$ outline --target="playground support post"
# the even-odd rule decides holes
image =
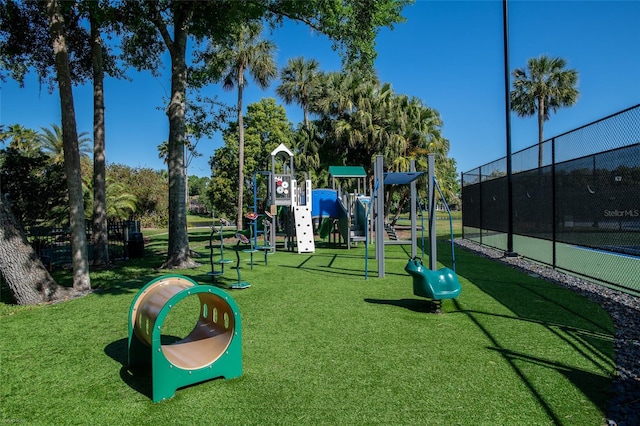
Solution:
[[[373,188],[371,192],[371,197],[369,202],[366,207],[366,216],[367,230],[365,238],[365,280],[369,279],[368,278],[368,258],[370,239],[370,224],[374,223],[370,218],[373,205],[379,185],[379,181],[376,180]]]
[[[429,231],[428,235],[429,241],[429,269],[433,271],[437,270],[437,257],[436,234],[436,225],[435,202],[434,184],[435,174],[435,158],[433,154],[428,154],[428,197],[429,203],[428,207],[429,223]]]
[[[377,194],[374,203],[376,246],[376,258],[378,262],[378,278],[385,278],[384,243],[384,178],[383,155],[377,155],[375,160],[374,175],[375,180],[378,184]]]
[[[411,201],[410,205],[411,225],[411,257],[415,258],[417,254],[417,244],[416,221],[416,217],[417,211],[416,207],[417,201],[417,193],[416,180],[413,180],[410,184],[410,191]],[[416,172],[415,160],[413,158],[410,162],[410,172]]]
[[[385,180],[383,156],[377,155],[374,166],[374,179],[377,189],[376,194],[373,198],[375,221],[376,245],[376,258],[378,262],[378,278],[385,278],[385,245],[384,241],[385,235],[385,225],[384,220],[385,208],[384,204],[385,196],[384,192]],[[411,199],[410,203],[411,215],[411,248],[412,258],[417,255],[416,209],[417,201],[417,189],[415,177],[410,182],[410,189]],[[435,168],[433,155],[429,155],[430,161],[430,174]],[[410,172],[415,173],[415,160],[411,160],[410,167]],[[430,199],[433,200],[433,189],[430,184]],[[435,222],[433,222],[433,234],[435,237]],[[432,250],[433,256],[435,259],[435,250]],[[430,212],[435,211],[433,207]],[[430,204],[434,204],[432,200]],[[434,238],[429,239],[434,241]]]

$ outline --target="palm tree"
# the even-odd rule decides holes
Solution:
[[[107,212],[107,217],[115,219],[124,220],[130,218],[132,214],[136,212],[138,207],[138,199],[134,194],[127,192],[127,188],[124,184],[116,182],[110,182],[106,188]]]
[[[6,132],[4,130],[0,136],[0,141],[4,141],[9,140],[9,147],[14,148],[19,151],[24,155],[28,157],[32,157],[36,155],[40,152],[40,135],[36,131],[24,127],[18,124],[8,125]]]
[[[239,27],[238,32],[231,36],[231,43],[210,47],[207,53],[211,68],[215,70],[221,64],[224,70],[221,78],[224,90],[232,90],[237,87],[238,95],[237,107],[238,121],[238,174],[239,178],[238,183],[237,215],[236,222],[238,229],[242,229],[243,215],[244,161],[243,89],[249,84],[245,74],[247,71],[261,89],[266,89],[270,83],[277,75],[277,67],[274,60],[275,44],[268,40],[261,40],[262,25],[258,22],[251,22]]]
[[[555,113],[559,107],[574,105],[578,98],[579,92],[576,87],[578,80],[578,72],[572,69],[566,70],[566,61],[560,57],[552,58],[542,55],[537,58],[530,58],[527,63],[527,68],[518,68],[513,73],[514,78],[513,89],[510,94],[511,108],[519,117],[529,117],[537,113],[539,138],[539,166],[543,165],[543,156],[542,143],[544,138],[543,133],[544,121],[549,119],[551,110]]]
[[[164,164],[167,164],[168,162],[169,146],[168,141],[163,141],[162,143],[157,146],[158,152],[158,158],[162,159]]]
[[[316,168],[320,167],[319,144],[319,140],[315,126],[310,123],[309,128],[305,128],[303,125],[299,125],[298,129],[294,132],[293,139],[293,151],[295,154],[295,166],[296,170],[304,170],[313,173]]]
[[[287,66],[282,69],[280,75],[281,84],[276,88],[276,92],[284,101],[288,105],[294,102],[302,107],[304,123],[305,128],[310,132],[310,125],[308,116],[311,99],[316,93],[320,82],[320,78],[321,74],[318,70],[319,64],[315,59],[305,60],[304,57],[297,57],[289,60]]]
[[[137,196],[129,192],[129,189],[126,184],[113,181],[113,179],[107,178],[105,196],[106,194],[106,215],[109,219],[122,220],[128,220],[133,214],[137,212],[139,200]],[[85,209],[86,215],[91,211],[94,201],[92,197],[93,192],[92,183],[89,181],[87,191],[87,209]]]
[[[63,131],[61,127],[54,123],[53,122],[50,129],[42,127],[41,129],[43,133],[40,139],[41,150],[48,155],[49,155],[54,163],[64,163]],[[89,159],[92,151],[91,140],[87,132],[81,132],[78,136],[78,146],[81,158]]]

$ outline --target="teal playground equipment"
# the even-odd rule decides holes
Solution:
[[[240,263],[241,265],[240,254],[240,244],[250,244],[250,240],[246,235],[239,231],[236,235],[237,241],[235,249],[236,257],[237,260],[235,268],[237,273],[237,281],[230,285],[230,289],[244,289],[248,288],[252,285],[247,282],[242,280]],[[258,251],[251,248],[243,249],[242,248],[242,252],[250,254],[250,258],[251,270],[253,267],[253,253]]]
[[[233,263],[233,260],[225,258],[225,251],[223,230],[224,226],[229,226],[230,223],[224,219],[221,219],[219,228],[213,227],[210,234],[208,247],[210,251],[209,256],[211,270],[206,274],[212,277],[212,281],[215,285],[216,277],[224,275],[224,266]],[[237,281],[233,283],[228,287],[231,289],[245,289],[251,286],[248,282],[242,281],[240,269],[240,251],[250,254],[250,265],[252,270],[254,265],[253,258],[253,254],[259,250],[254,249],[247,235],[251,235],[251,227],[248,230],[240,231],[235,234],[237,241],[235,248],[236,260],[236,266],[231,268],[236,269],[237,275]],[[240,243],[249,245],[250,247],[240,250]],[[214,258],[214,250],[219,251],[219,258]],[[246,218],[254,219],[254,213],[249,213]],[[218,242],[215,242],[214,237],[218,233]],[[220,269],[216,271],[215,264],[220,265]]]
[[[443,299],[452,299],[457,297],[461,291],[461,285],[454,271],[446,267],[433,271],[425,267],[419,258],[412,258],[404,268],[407,273],[413,277],[413,289],[414,295],[427,298],[432,299],[439,305]]]
[[[251,238],[255,234],[253,229],[256,221],[259,217],[258,213],[252,212],[248,212],[245,216],[249,221],[249,228],[243,231],[239,231],[236,235],[238,242],[236,246],[236,253],[238,260],[238,267],[240,262],[238,251],[240,243],[250,246],[247,248],[242,249],[242,253],[248,253],[250,256],[250,267],[253,271],[254,261],[253,255],[259,251],[255,246]],[[266,254],[265,256],[265,265],[266,263]]]
[[[234,261],[225,258],[224,238],[223,233],[224,226],[228,226],[231,224],[224,219],[220,219],[220,225],[217,229],[214,225],[211,228],[211,232],[209,238],[209,257],[211,268],[211,270],[206,274],[212,277],[212,282],[215,283],[215,279],[216,277],[224,274],[224,266]],[[214,251],[217,250],[220,258],[214,259]],[[218,243],[215,242],[215,235],[218,234]],[[220,266],[220,270],[216,270],[215,266],[216,264]]]
[[[128,344],[128,366],[151,365],[152,375],[152,401],[157,402],[173,397],[178,388],[221,377],[228,379],[236,378],[242,375],[241,328],[241,319],[238,306],[230,295],[215,286],[199,285],[189,278],[179,275],[165,275],[151,281],[142,288],[133,300],[129,311]],[[164,322],[173,307],[183,300],[190,297],[198,297],[200,304],[199,316],[193,330],[185,337],[173,343],[165,343],[170,339],[162,334]]]

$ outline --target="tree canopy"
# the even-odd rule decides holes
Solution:
[[[334,47],[342,53],[346,67],[371,71],[375,55],[375,36],[382,27],[391,26],[404,20],[400,13],[409,0],[310,0],[297,2],[273,0],[221,0],[214,2],[191,2],[175,1],[151,2],[136,0],[124,0],[120,9],[127,32],[123,35],[125,57],[129,63],[140,69],[150,69],[156,73],[159,69],[161,55],[167,50],[171,58],[171,93],[167,113],[169,121],[168,154],[169,201],[169,240],[168,257],[163,267],[180,268],[194,266],[194,262],[190,259],[186,225],[184,159],[186,94],[188,83],[187,43],[193,39],[215,45],[232,45],[234,35],[238,34],[243,26],[263,21],[276,28],[287,19],[302,22],[324,34],[334,41]],[[224,65],[217,67],[208,67],[205,73],[195,73],[196,81],[217,81],[225,69]]]
[[[258,102],[248,105],[247,112],[243,123],[244,127],[246,156],[244,179],[242,186],[252,189],[245,194],[244,205],[250,207],[253,203],[253,178],[254,173],[267,170],[270,166],[268,159],[271,152],[281,143],[291,146],[294,135],[291,122],[287,118],[285,109],[272,98],[265,98]],[[209,187],[208,194],[213,204],[214,212],[227,218],[235,216],[237,212],[230,200],[234,199],[236,194],[236,188],[241,185],[238,181],[238,139],[237,122],[230,122],[227,129],[223,133],[225,146],[216,150],[211,160],[212,172],[212,177]],[[262,198],[267,194],[261,194]]]

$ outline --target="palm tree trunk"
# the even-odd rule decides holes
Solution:
[[[60,6],[57,0],[48,0],[47,7],[50,29],[53,41],[53,48],[58,85],[60,94],[65,168],[69,197],[72,259],[73,267],[73,288],[79,291],[85,291],[91,289],[89,274],[88,254],[86,234],[86,228],[80,164],[80,158],[74,104],[69,66],[69,61],[64,32],[63,18],[60,12]]]
[[[304,105],[303,103],[303,118],[305,127],[308,133],[310,130],[310,124],[308,116],[308,108],[305,103]]]
[[[544,158],[543,157],[543,144],[542,144],[544,137],[544,133],[543,129],[544,125],[544,116],[545,118],[544,109],[545,107],[544,102],[544,98],[538,98],[538,131],[539,135],[538,156],[538,167],[542,167]]]
[[[99,25],[94,15],[95,11],[92,7],[90,11],[91,41],[94,93],[94,166],[93,189],[94,193],[93,214],[93,265],[98,266],[105,266],[109,264],[108,241],[108,232],[106,210],[106,173],[105,150],[105,121],[104,98],[104,73],[102,59],[102,47],[100,37]]]
[[[238,73],[238,139],[238,190],[237,213],[236,225],[238,230],[243,230],[243,200],[244,178],[244,131],[243,120],[242,105],[243,83],[244,85],[243,76],[244,70],[241,66]]]

